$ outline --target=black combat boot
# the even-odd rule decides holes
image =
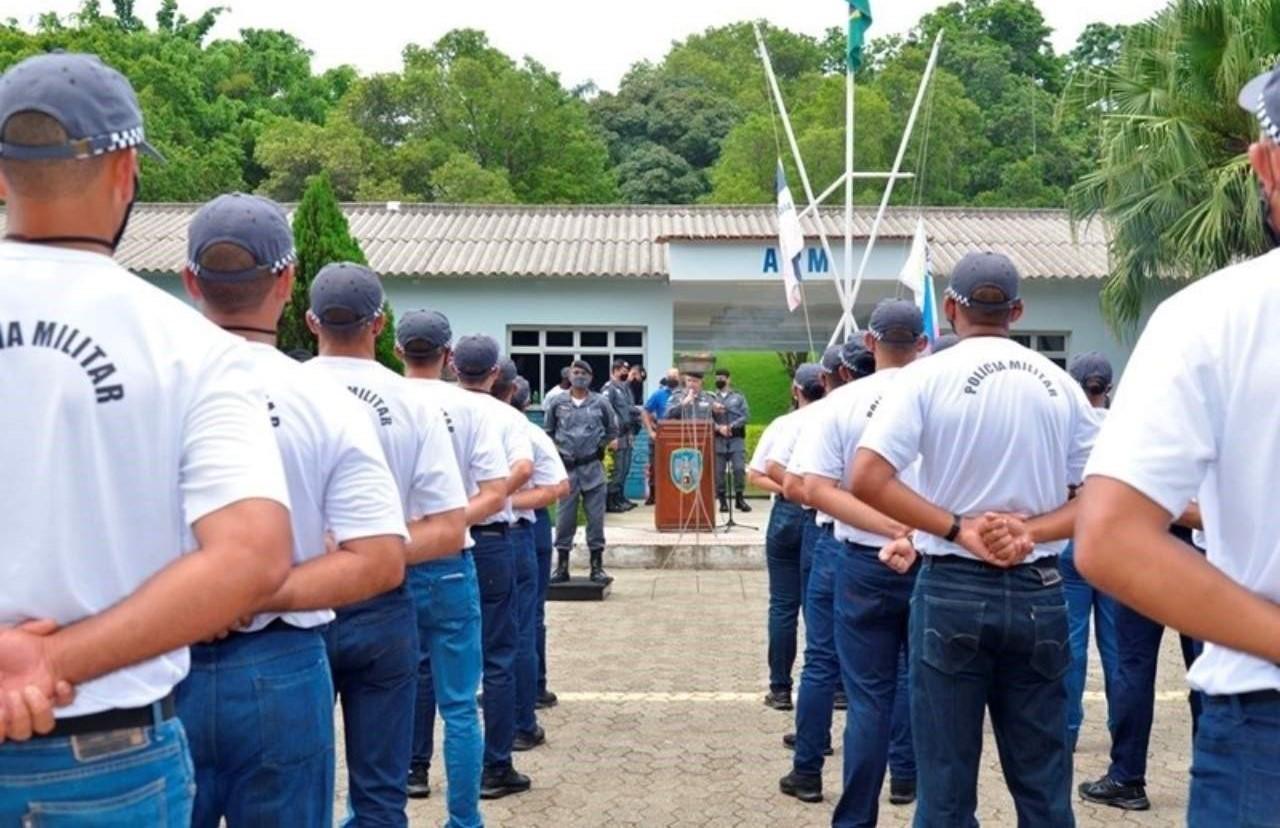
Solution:
[[[719,495],[719,511],[722,513],[727,513],[729,510],[729,504],[727,498],[723,495]]]
[[[603,550],[592,550],[590,553],[590,581],[601,584],[612,584],[613,578],[605,572],[602,561],[603,555]]]
[[[753,511],[746,501],[744,496],[742,493],[738,493],[735,502],[735,508],[740,512],[746,513]]]
[[[569,552],[557,550],[557,565],[550,577],[549,582],[553,584],[568,582],[570,578],[569,569]]]

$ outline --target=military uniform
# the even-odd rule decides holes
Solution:
[[[715,408],[717,404],[715,397],[709,393],[702,391],[696,395],[692,401],[686,402],[686,392],[673,393],[668,403],[665,414],[664,419],[675,420],[704,421],[713,421]]]
[[[612,409],[618,426],[617,448],[615,454],[613,472],[608,486],[607,509],[615,511],[624,511],[630,508],[625,497],[625,483],[630,470],[634,447],[637,416],[632,393],[629,384],[625,381],[612,380],[604,386],[602,393]]]
[[[545,428],[555,443],[567,471],[571,487],[569,495],[559,501],[555,546],[558,558],[555,580],[567,580],[568,561],[576,530],[578,500],[582,500],[587,516],[587,538],[593,577],[602,572],[603,551],[605,546],[604,521],[606,502],[606,479],[602,460],[606,446],[618,436],[618,423],[608,400],[593,391],[582,401],[575,400],[571,392],[557,397],[546,411]]]
[[[728,426],[731,430],[730,436],[726,437],[717,432],[715,438],[715,467],[717,495],[723,507],[729,495],[727,477],[728,469],[731,463],[734,476],[733,494],[737,499],[738,509],[747,509],[743,496],[746,476],[745,467],[745,430],[749,415],[748,404],[744,394],[734,389],[717,392],[714,396],[721,407],[714,412],[714,421],[717,427]]]

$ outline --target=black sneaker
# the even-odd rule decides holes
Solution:
[[[1104,776],[1097,781],[1082,783],[1077,790],[1083,800],[1125,810],[1144,811],[1150,809],[1150,803],[1145,791],[1145,786],[1140,784],[1125,785],[1117,782],[1109,776]]]
[[[796,733],[787,733],[781,738],[785,747],[793,751],[796,749]],[[828,745],[823,752],[823,756],[832,756],[834,752],[832,746]]]
[[[847,710],[848,705],[847,696],[843,690],[838,690],[834,692],[833,701],[833,708],[836,710]]]
[[[518,733],[514,737],[512,749],[515,751],[528,751],[546,743],[546,736],[545,729],[540,726],[536,726],[532,734]]]
[[[534,708],[540,710],[554,707],[558,705],[558,697],[554,692],[543,690],[537,697]]]
[[[409,775],[407,787],[407,793],[408,797],[417,799],[430,797],[429,774],[429,768],[426,766],[412,766]]]
[[[783,690],[781,691],[771,691],[765,696],[764,701],[765,706],[782,711],[790,711],[794,709],[790,691]]]
[[[908,805],[916,801],[916,779],[903,779],[891,778],[889,802],[893,805]]]
[[[780,779],[779,786],[782,793],[807,803],[818,803],[823,801],[822,786],[821,778],[797,774],[793,771]]]
[[[528,776],[518,773],[512,768],[508,768],[503,771],[493,772],[486,770],[482,776],[480,794],[480,799],[498,799],[514,794],[526,792],[531,789],[531,781]]]

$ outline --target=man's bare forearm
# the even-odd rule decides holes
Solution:
[[[783,494],[782,487],[765,474],[749,469],[747,474],[748,484],[771,493],[781,495]]]
[[[901,523],[883,514],[857,498],[851,493],[840,488],[834,480],[806,475],[804,489],[806,502],[812,507],[833,517],[841,522],[883,537],[895,538],[903,534],[908,528]]]
[[[464,521],[468,527],[485,523],[495,514],[502,509],[507,495],[507,482],[505,478],[498,478],[487,481],[483,481],[478,484],[479,491],[470,499],[466,508]]]
[[[461,550],[465,543],[465,509],[457,509],[436,514],[411,522],[408,526],[410,540],[406,547],[406,562],[410,565],[455,554]]]
[[[506,495],[510,496],[525,486],[532,477],[534,468],[532,460],[521,460],[511,465],[509,475],[506,481]]]
[[[546,507],[555,502],[559,499],[560,486],[551,485],[530,488],[517,493],[511,497],[513,508],[524,510],[534,510]]]
[[[1094,477],[1083,492],[1080,516],[1076,528],[1075,565],[1090,582],[1140,613],[1196,639],[1205,640],[1276,663],[1280,661],[1280,605],[1237,584],[1210,563],[1202,555],[1166,531],[1172,516],[1128,485],[1108,478]]]
[[[897,479],[895,470],[889,463],[875,453],[861,448],[856,455],[853,482],[853,495],[871,507],[898,522],[939,537],[946,537],[952,525],[953,515],[926,500]]]
[[[1069,539],[1073,536],[1080,503],[1079,499],[1070,499],[1062,506],[1052,512],[1033,518],[1027,522],[1027,528],[1034,543],[1039,544],[1053,541]]]
[[[216,635],[262,606],[285,582],[291,563],[291,535],[287,508],[273,501],[247,499],[204,519],[194,528],[200,549],[184,555],[148,580],[130,596],[103,612],[63,628],[48,638],[49,658],[58,677],[75,685]],[[217,523],[216,537],[208,539],[210,524]]]
[[[333,551],[320,555],[292,568],[284,584],[262,610],[270,612],[296,612],[337,608],[358,602],[394,589],[403,582],[405,571],[405,544],[399,536],[375,536],[345,543]]]

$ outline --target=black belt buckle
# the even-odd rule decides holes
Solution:
[[[501,536],[507,536],[509,527],[506,523],[489,523],[475,526],[472,527],[471,531],[473,535],[492,537]]]

